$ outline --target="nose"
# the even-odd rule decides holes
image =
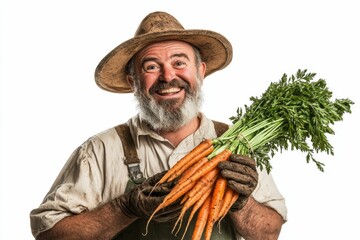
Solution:
[[[163,65],[161,70],[160,79],[164,81],[167,81],[168,82],[174,79],[176,75],[175,73],[175,69],[170,65]]]

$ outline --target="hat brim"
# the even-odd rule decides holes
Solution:
[[[145,34],[135,37],[124,42],[115,48],[102,59],[95,70],[95,81],[99,87],[105,90],[118,93],[130,93],[132,90],[126,79],[126,73],[125,68],[130,59],[139,51],[150,44],[157,42],[169,40],[177,40],[187,42],[199,49],[203,60],[207,66],[205,76],[207,76],[216,71],[224,68],[232,61],[232,47],[229,41],[225,37],[218,33],[207,30],[172,30],[165,32],[160,32]]]

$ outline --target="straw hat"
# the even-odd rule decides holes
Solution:
[[[125,68],[130,59],[139,51],[150,44],[157,42],[168,40],[178,40],[186,42],[198,48],[202,56],[202,59],[207,65],[205,77],[216,71],[226,67],[232,61],[232,47],[230,43],[225,37],[218,33],[209,30],[185,29],[174,17],[167,13],[163,12],[153,12],[146,16],[139,25],[134,37],[122,43],[105,56],[98,65],[95,71],[95,80],[98,86],[105,90],[118,93],[128,93],[132,91],[126,79],[126,73]]]

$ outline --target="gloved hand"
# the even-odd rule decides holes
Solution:
[[[175,185],[175,181],[161,184],[153,188],[156,184],[166,172],[166,171],[153,176],[147,179],[142,183],[127,193],[125,193],[117,199],[115,200],[123,212],[129,217],[146,218],[150,217],[150,216],[171,190],[174,185]],[[181,209],[181,205],[177,202],[161,210],[154,216],[153,220],[159,222],[163,222],[175,220],[180,214]]]
[[[247,201],[250,196],[256,187],[258,182],[258,174],[256,168],[256,164],[254,160],[246,156],[236,154],[232,154],[228,161],[219,162],[218,166],[220,170],[221,175],[228,180],[228,186],[237,192],[239,196],[235,203],[232,206],[230,210],[233,211],[238,211],[243,208]]]

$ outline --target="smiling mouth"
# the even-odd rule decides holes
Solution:
[[[171,88],[162,89],[155,92],[158,94],[161,95],[170,95],[178,93],[183,89],[178,87],[173,87]]]

